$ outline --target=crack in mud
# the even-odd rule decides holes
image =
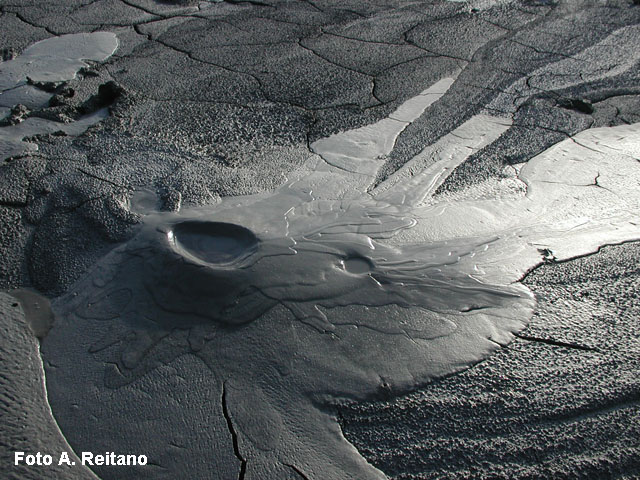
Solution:
[[[226,395],[226,385],[223,383],[222,387],[221,404],[223,414],[230,434],[232,438],[233,451],[236,457],[240,462],[240,469],[238,475],[238,480],[244,480],[247,467],[247,460],[241,455],[238,438],[238,435],[233,425],[232,419],[229,413]]]
[[[549,345],[557,346],[584,351],[597,352],[601,351],[597,348],[574,343],[566,342],[561,341],[548,338],[536,337],[523,334],[516,333],[515,336],[520,339],[533,342],[542,343]]]
[[[283,465],[287,466],[289,468],[295,472],[302,480],[309,480],[309,479],[300,469],[293,465],[292,464],[284,463]]]

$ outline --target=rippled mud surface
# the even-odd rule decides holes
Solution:
[[[344,398],[364,399],[407,391],[472,365],[511,340],[528,322],[534,307],[533,295],[517,280],[544,259],[563,259],[592,252],[604,244],[640,238],[638,226],[638,125],[588,130],[554,146],[522,166],[512,184],[495,186],[493,198],[434,196],[451,171],[479,148],[492,143],[511,127],[508,120],[479,114],[419,154],[387,181],[375,187],[376,172],[392,149],[397,135],[447,90],[452,81],[446,78],[407,103],[385,121],[318,141],[313,146],[317,154],[274,193],[224,199],[219,204],[172,213],[147,211],[138,236],[109,254],[52,306],[58,319],[43,345],[51,406],[63,429],[69,421],[73,436],[96,450],[118,448],[137,448],[147,422],[166,427],[170,446],[144,445],[152,458],[162,456],[169,472],[156,478],[172,478],[171,470],[187,463],[195,473],[218,471],[221,478],[281,478],[297,474],[310,478],[386,478],[345,441],[329,407]],[[188,411],[183,430],[171,430],[176,419],[159,418],[164,407],[150,401],[161,389],[178,417]],[[121,420],[105,425],[103,419],[118,415],[123,400],[139,405]],[[202,382],[197,389],[180,381],[186,368]],[[68,390],[67,385],[76,385],[80,367],[86,379],[80,389]],[[135,466],[120,478],[136,478]]]

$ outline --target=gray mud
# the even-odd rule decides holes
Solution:
[[[38,145],[31,139],[39,135],[49,134],[77,136],[108,116],[108,110],[103,108],[85,115],[80,116],[76,119],[68,118],[66,122],[54,121],[46,118],[28,117],[30,110],[37,110],[49,106],[56,86],[72,80],[80,69],[88,67],[87,61],[103,61],[113,54],[118,44],[116,36],[108,31],[89,34],[66,35],[38,42],[27,48],[16,58],[0,63],[0,107],[6,108],[6,124],[0,127],[0,160],[5,160],[31,153],[38,149]],[[24,112],[23,116],[15,116],[20,109]]]
[[[123,451],[150,456],[150,464],[141,468],[94,467],[101,478],[320,478],[587,478],[637,475],[637,371],[633,292],[638,283],[633,244],[593,255],[597,270],[571,258],[596,253],[601,246],[639,239],[638,7],[625,0],[601,3],[560,1],[470,2],[163,2],[151,0],[54,3],[0,2],[2,67],[21,65],[0,100],[6,159],[0,167],[0,281],[3,288],[34,287],[51,297],[55,321],[42,342],[48,398],[44,396],[36,339],[51,326],[49,314],[31,316],[28,306],[45,306],[37,296],[24,299],[29,322],[5,308],[1,317],[22,332],[5,350],[17,363],[3,362],[2,389],[4,456],[16,449],[55,445],[80,451]],[[25,60],[43,44],[62,44],[81,35],[90,51],[79,54],[74,43],[55,62],[39,58],[37,65],[64,64],[65,78],[27,78]],[[17,468],[8,474],[18,478],[41,478],[41,471]],[[573,298],[580,284],[593,300]],[[34,426],[23,418],[23,411],[38,412]],[[387,403],[341,405],[392,397]]]
[[[470,370],[432,384],[420,391],[390,401],[352,405],[342,410],[341,419],[346,438],[358,448],[368,460],[393,478],[416,479],[454,478],[637,478],[640,474],[640,447],[637,441],[640,422],[639,389],[635,379],[638,366],[638,284],[637,280],[639,244],[634,243],[603,248],[598,254],[567,262],[542,265],[523,281],[537,295],[537,311],[530,323],[509,346]]]
[[[58,320],[43,344],[43,357],[56,367],[48,370],[49,399],[69,440],[99,449],[110,449],[110,435],[86,435],[113,414],[96,396],[109,392],[114,409],[142,382],[168,373],[166,368],[187,358],[200,360],[209,372],[199,379],[220,397],[217,423],[226,422],[229,429],[209,429],[210,449],[232,435],[235,455],[218,461],[217,470],[239,468],[243,478],[276,478],[289,464],[309,478],[385,478],[358,455],[337,430],[336,420],[326,410],[345,399],[364,399],[407,392],[473,365],[513,339],[533,315],[533,295],[517,280],[547,258],[562,259],[596,251],[604,243],[640,239],[636,218],[640,197],[635,186],[640,174],[635,156],[640,139],[639,125],[593,129],[560,143],[529,161],[518,173],[525,190],[491,198],[442,198],[433,196],[449,174],[479,145],[493,142],[511,126],[506,121],[486,116],[474,117],[435,146],[406,164],[412,175],[399,172],[392,185],[367,192],[383,163],[378,159],[394,138],[429,105],[414,109],[405,126],[390,116],[391,124],[383,122],[316,142],[321,158],[309,161],[287,184],[270,194],[226,198],[214,205],[171,212],[148,212],[136,237],[107,255],[52,306]],[[118,445],[140,445],[139,425],[122,414],[116,428],[127,433]],[[170,454],[161,445],[144,443],[155,464]],[[136,478],[141,468],[120,469],[119,478]],[[194,464],[190,473],[205,476],[209,465]],[[78,364],[93,380],[77,382]],[[77,414],[71,423],[71,405],[84,415],[80,430]],[[421,95],[403,104],[398,111],[410,111]],[[103,378],[104,387],[94,389],[96,378]],[[326,432],[321,445],[316,445],[318,432]],[[346,178],[354,189],[340,187]],[[599,184],[588,183],[595,174]]]
[[[88,480],[97,478],[89,469],[81,466],[79,460],[72,451],[53,418],[46,400],[43,365],[39,352],[39,344],[34,335],[33,325],[28,324],[22,307],[15,297],[0,293],[0,330],[3,340],[0,350],[0,358],[2,362],[2,375],[0,382],[2,393],[1,405],[3,434],[0,440],[0,460],[5,465],[14,465],[14,451],[32,452],[37,451],[46,452],[58,458],[63,451],[69,452],[71,460],[78,462],[78,468],[52,465],[47,472],[47,478],[58,479]],[[32,466],[23,465],[13,467],[5,478],[14,479],[34,479],[43,477]]]

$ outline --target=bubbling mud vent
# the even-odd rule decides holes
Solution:
[[[507,344],[526,324],[534,309],[534,297],[518,280],[550,255],[559,260],[592,252],[604,244],[639,239],[640,124],[589,130],[558,144],[526,163],[513,178],[492,180],[491,198],[463,192],[453,199],[433,195],[452,170],[474,152],[491,143],[510,128],[510,120],[479,114],[423,151],[382,184],[373,188],[376,175],[403,129],[446,92],[453,79],[444,79],[403,105],[387,119],[313,143],[315,155],[276,192],[225,199],[218,204],[174,213],[150,212],[136,237],[107,255],[66,294],[53,302],[57,321],[42,344],[51,406],[71,445],[88,451],[139,451],[149,456],[154,478],[175,478],[187,469],[191,478],[385,478],[384,474],[367,463],[343,437],[331,406],[343,399],[364,399],[407,391],[470,366]],[[138,478],[141,466],[118,469],[117,478]],[[95,470],[106,478],[114,474],[104,467]]]

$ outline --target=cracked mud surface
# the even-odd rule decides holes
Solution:
[[[66,292],[92,265],[139,232],[146,211],[172,212],[219,203],[221,198],[275,190],[313,162],[319,140],[385,119],[404,102],[445,78],[456,78],[445,94],[401,131],[389,151],[384,150],[369,187],[390,191],[419,169],[428,169],[463,125],[482,114],[501,118],[510,125],[500,136],[465,153],[465,159],[435,190],[438,201],[520,196],[528,190],[519,177],[523,164],[560,141],[582,142],[579,132],[595,128],[629,125],[640,121],[638,52],[640,8],[625,0],[598,4],[571,2],[292,2],[159,2],[152,0],[101,0],[56,2],[0,1],[0,49],[8,62],[38,40],[83,32],[114,32],[120,44],[111,59],[90,64],[61,85],[35,85],[50,102],[12,111],[1,102],[2,115],[19,124],[21,120],[69,121],[94,108],[110,107],[110,115],[79,137],[44,135],[33,138],[39,150],[3,159],[0,168],[0,283],[4,289],[28,286],[54,297]],[[509,345],[475,367],[385,403],[353,405],[313,417],[319,431],[339,416],[344,434],[369,463],[391,478],[548,478],[633,478],[640,475],[638,433],[637,245],[625,244],[582,259],[538,268],[524,280],[539,301],[530,325]],[[161,366],[125,388],[133,405],[157,398],[142,427],[163,431],[173,427],[163,419],[170,411],[185,428],[165,439],[169,460],[146,469],[151,478],[167,478],[197,457],[207,459],[194,467],[214,478],[329,478],[322,470],[339,472],[347,460],[328,457],[313,466],[288,457],[274,470],[247,460],[271,449],[280,416],[265,414],[258,425],[244,425],[242,410],[268,408],[275,393],[262,387],[252,391],[253,405],[243,399],[245,386],[233,381],[210,384],[193,380],[213,372],[191,354],[172,360],[160,358]],[[19,403],[20,397],[43,398],[37,384],[24,383],[13,366],[2,371],[2,394],[3,464],[19,442],[65,446],[43,402]],[[35,380],[42,375],[34,361],[38,343],[14,327],[19,320],[7,301],[2,316]],[[596,170],[571,179],[574,186],[604,190],[611,180]],[[76,452],[93,429],[65,420]],[[318,435],[320,451],[343,433],[333,428]],[[86,470],[52,472],[52,478],[91,478]],[[210,340],[201,333],[171,341],[192,345]],[[32,412],[28,435],[20,437],[23,411]],[[39,471],[15,469],[12,478],[39,478]],[[286,422],[308,422],[309,418],[292,416]],[[548,251],[541,256],[552,262],[557,251]],[[347,174],[343,191],[354,187]],[[93,381],[104,384],[102,368]],[[23,362],[8,349],[2,355]],[[349,269],[370,268],[354,262]]]
[[[341,418],[346,436],[371,462],[394,478],[475,478],[487,475],[493,478],[636,478],[640,473],[637,436],[640,412],[640,393],[636,379],[638,366],[638,304],[637,300],[638,244],[605,247],[599,254],[564,263],[543,265],[527,277],[525,281],[538,297],[538,310],[529,325],[513,343],[486,361],[463,373],[434,383],[422,391],[390,402],[354,405],[344,409]]]

